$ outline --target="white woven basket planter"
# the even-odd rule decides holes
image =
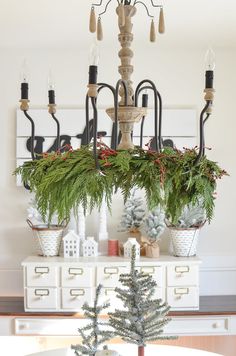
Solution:
[[[49,227],[46,225],[33,225],[28,219],[27,221],[33,232],[36,244],[36,250],[38,255],[42,255],[48,257],[54,256],[58,256],[59,255],[61,243],[65,226],[52,225]]]
[[[190,229],[173,228],[169,227],[170,231],[171,238],[174,256],[181,257],[185,257],[194,256],[196,255],[196,251],[198,240],[198,239],[200,228],[188,228]]]

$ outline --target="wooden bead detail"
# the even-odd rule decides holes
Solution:
[[[118,23],[120,27],[126,26],[125,25],[125,9],[123,4],[120,4],[118,8]]]
[[[164,12],[162,7],[160,10],[159,21],[159,25],[158,30],[160,34],[163,34],[165,31],[165,27]]]
[[[29,110],[29,102],[31,102],[27,99],[21,99],[20,101],[21,105],[20,106],[20,110],[25,111]]]
[[[87,94],[89,97],[93,97],[95,98],[97,97],[97,93],[98,85],[96,84],[88,84],[88,90]]]
[[[90,16],[89,29],[91,33],[95,33],[96,31],[96,16],[95,11],[93,6],[91,9]]]
[[[213,101],[214,99],[214,94],[215,90],[212,88],[207,88],[203,91],[205,92],[205,97],[203,98],[207,101]]]
[[[156,33],[154,20],[151,21],[150,34],[150,42],[155,42],[156,40]]]
[[[49,114],[55,114],[56,112],[56,104],[48,104],[48,110]]]
[[[103,31],[102,26],[101,19],[99,16],[97,24],[97,39],[98,41],[102,41],[103,39]]]

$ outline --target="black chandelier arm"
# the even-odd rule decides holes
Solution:
[[[154,16],[150,14],[149,10],[145,3],[144,3],[141,1],[135,1],[133,6],[138,5],[136,4],[140,4],[144,6],[146,10],[147,14],[150,18],[154,18]]]
[[[138,85],[135,92],[135,106],[139,105],[138,104],[138,98],[141,91],[147,89],[147,88],[153,90],[154,96],[154,122],[155,138],[154,136],[157,152],[160,152],[160,150],[162,146],[161,138],[162,124],[162,101],[160,93],[157,90],[155,85],[151,80],[147,79],[142,81],[138,84]],[[147,83],[151,86],[144,86],[142,89],[142,85]],[[158,108],[158,99],[159,101],[159,111]],[[159,133],[158,135],[158,131],[159,129]]]
[[[95,162],[96,169],[100,170],[99,169],[99,165],[97,153],[97,115],[98,117],[97,110],[96,99],[95,97],[91,97],[91,101],[93,109],[93,139],[94,137],[93,144],[93,151]]]
[[[204,127],[206,123],[210,116],[210,112],[209,114],[208,112],[203,122],[203,125]],[[205,136],[204,134],[203,141],[203,155],[205,155]]]
[[[208,114],[207,111],[208,109],[211,104],[211,101],[209,100],[207,100],[205,105],[200,115],[200,129],[199,133],[200,135],[200,139],[199,152],[194,162],[194,165],[197,165],[203,156],[205,151],[204,145],[205,146],[204,128],[204,120],[206,123],[206,121],[209,117],[209,112]],[[206,118],[204,117],[205,113],[207,113],[207,116]]]
[[[122,79],[118,80],[118,81],[116,85],[116,100],[118,103],[119,91],[120,87],[123,86],[125,95],[125,106],[128,106],[128,85],[126,81]]]
[[[99,13],[99,17],[106,13],[108,7],[112,0],[109,0],[107,3],[103,12]]]
[[[90,144],[89,143],[89,100],[90,98],[87,94],[86,96],[85,110],[86,112],[86,133],[85,131],[86,137],[86,145]]]
[[[150,0],[153,7],[157,7],[162,8],[164,7],[162,5],[158,5],[154,4],[153,0]]]
[[[34,143],[35,139],[35,125],[34,121],[30,115],[28,114],[27,110],[23,110],[23,112],[27,119],[30,121],[31,125],[31,156],[32,160],[35,160]]]
[[[56,144],[56,150],[58,151],[60,148],[60,125],[59,121],[56,117],[54,113],[51,113],[51,115],[53,119],[56,123],[57,129]]]

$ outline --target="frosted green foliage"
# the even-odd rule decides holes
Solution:
[[[170,337],[166,337],[162,335],[164,326],[171,320],[167,317],[170,307],[160,299],[154,297],[157,285],[152,276],[142,272],[138,272],[135,268],[135,248],[132,248],[131,268],[129,273],[121,274],[119,280],[124,288],[117,287],[115,290],[118,298],[122,300],[124,306],[124,310],[116,310],[113,312],[109,313],[109,323],[115,331],[116,335],[121,337],[123,341],[141,346],[146,346],[146,343],[149,342],[161,339],[170,339]]]
[[[196,206],[191,205],[185,207],[179,219],[178,224],[177,226],[183,228],[190,228],[195,226],[199,226],[203,224],[206,220],[206,215],[205,211],[202,207],[201,205],[194,205]]]
[[[159,240],[161,235],[164,231],[166,227],[165,220],[165,214],[163,210],[159,207],[158,207],[150,212],[145,220],[145,227],[148,237],[152,240],[158,241]]]
[[[98,304],[99,298],[101,291],[102,286],[100,284],[96,290],[96,294],[93,306],[91,308],[86,301],[81,309],[84,311],[84,317],[90,321],[88,325],[78,329],[78,331],[82,339],[82,343],[77,345],[72,345],[71,348],[75,351],[75,355],[80,356],[85,355],[94,356],[98,350],[99,346],[105,342],[115,337],[114,333],[111,331],[105,330],[105,327],[109,324],[99,321],[99,315],[101,315],[101,312],[108,308],[110,304],[105,302],[102,306]]]
[[[128,198],[125,204],[124,211],[122,215],[121,223],[120,224],[122,228],[126,231],[133,228],[139,228],[143,222],[145,214],[145,210],[143,206],[143,201],[141,197],[135,197],[135,195],[136,189],[134,189],[131,194],[130,198]]]

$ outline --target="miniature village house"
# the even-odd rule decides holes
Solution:
[[[87,237],[87,239],[83,241],[82,249],[84,258],[85,257],[94,257],[98,256],[98,244],[94,239],[94,237]]]
[[[132,252],[132,247],[135,246],[136,256],[137,260],[140,256],[140,246],[136,239],[134,238],[128,238],[128,239],[124,244],[124,257],[127,258],[131,258]]]
[[[72,258],[76,258],[80,256],[80,239],[78,235],[73,231],[75,230],[69,230],[69,232],[65,235],[63,239],[64,249],[64,257],[66,258],[70,257]]]

